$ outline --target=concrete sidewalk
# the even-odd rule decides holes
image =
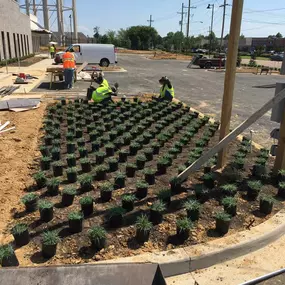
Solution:
[[[242,283],[285,267],[284,257],[285,237],[284,235],[282,238],[271,244],[261,249],[254,252],[232,260],[202,270],[198,270],[194,272],[172,277],[166,279],[168,285],[217,285],[221,284],[232,285],[237,285]],[[284,275],[274,278],[274,284],[284,284]],[[272,284],[269,279],[266,284]]]
[[[255,60],[257,65],[261,65],[268,66],[272,68],[281,68],[282,62],[283,61],[279,61],[263,60]],[[245,64],[249,64],[250,59],[242,59],[242,63]]]
[[[46,74],[46,69],[47,67],[52,65],[53,61],[53,59],[45,59],[32,65],[28,67],[24,67],[8,66],[8,75],[6,72],[6,67],[4,67],[0,68],[0,87],[12,85],[19,86],[21,87],[14,92],[17,93],[28,93],[45,78]],[[38,79],[33,79],[27,84],[20,85],[14,84],[14,80],[17,78],[11,74],[15,73],[19,73],[21,72],[32,75],[33,76],[38,77]]]

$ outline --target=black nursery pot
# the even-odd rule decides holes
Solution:
[[[116,228],[120,227],[123,223],[123,216],[121,215],[115,215],[109,218],[109,223],[110,227],[115,228]]]
[[[53,207],[49,208],[48,208],[40,210],[40,220],[44,222],[48,222],[52,220],[53,218]]]
[[[155,155],[159,154],[160,147],[158,146],[153,146],[153,154]]]
[[[137,169],[139,170],[144,169],[145,165],[145,161],[137,160],[136,161]]]
[[[226,221],[218,219],[216,219],[216,231],[222,235],[225,235],[229,230],[230,225],[230,221]]]
[[[96,174],[96,180],[99,181],[106,180],[106,172],[104,171],[98,171]]]
[[[83,135],[83,131],[81,130],[76,130],[75,134],[76,138],[81,138]]]
[[[92,142],[92,152],[94,152],[98,151],[100,147],[100,143],[96,142]]]
[[[129,148],[130,152],[130,156],[131,155],[133,156],[137,154],[138,148],[139,147],[131,146]]]
[[[231,215],[231,216],[235,216],[237,212],[237,205],[232,205],[234,206],[224,206],[224,208],[225,212]]]
[[[96,240],[91,240],[91,246],[93,249],[100,250],[104,248],[106,244],[106,240],[105,238],[101,238]]]
[[[52,142],[53,138],[49,137],[45,137],[45,145],[48,146],[52,145]]]
[[[75,172],[71,172],[73,173],[67,173],[67,179],[69,183],[75,183],[77,180],[77,173]]]
[[[146,197],[148,192],[148,188],[146,187],[142,187],[144,188],[137,188],[136,195],[136,196],[138,199],[142,199]]]
[[[83,227],[83,219],[80,219],[76,220],[69,220],[69,231],[72,233],[78,233],[82,231]]]
[[[114,156],[114,147],[106,147],[106,154],[108,157],[113,156]]]
[[[260,212],[267,215],[271,213],[273,208],[273,203],[268,201],[260,200]]]
[[[41,150],[41,154],[44,156],[49,156],[49,151],[47,147],[46,147],[42,149]]]
[[[109,162],[109,168],[110,172],[114,172],[114,171],[118,170],[118,162],[117,161],[115,162]]]
[[[76,165],[76,157],[72,158],[67,158],[67,163],[69,167],[75,167]]]
[[[204,184],[207,188],[211,189],[215,187],[215,181],[212,179],[208,179],[210,180],[206,180],[205,179]]]
[[[112,196],[112,191],[100,191],[101,200],[104,202],[107,202],[111,200]]]
[[[211,172],[211,166],[205,166],[204,169],[204,174]]]
[[[187,210],[187,216],[191,221],[195,221],[199,220],[200,215],[200,211],[198,210]]]
[[[61,151],[55,151],[57,152],[52,152],[52,159],[53,161],[57,161],[60,160],[61,157],[60,152]]]
[[[1,262],[1,266],[4,267],[14,267],[19,266],[19,262],[15,254],[15,252],[12,256],[8,257],[4,257]]]
[[[148,241],[149,239],[150,231],[145,231],[137,229],[136,232],[136,239],[138,243],[143,243]]]
[[[181,184],[178,183],[174,184],[170,183],[171,189],[171,193],[175,194],[180,193],[181,193],[183,189]]]
[[[134,201],[127,201],[123,200],[122,203],[122,208],[126,209],[125,210],[129,212],[133,210],[134,208]]]
[[[115,187],[118,189],[124,188],[125,186],[125,178],[119,178],[115,180]]]
[[[251,188],[248,186],[247,189],[247,195],[250,200],[254,200],[258,197],[259,193],[259,191]]]
[[[59,193],[59,186],[57,185],[55,186],[49,186],[47,187],[47,191],[50,197],[51,196],[57,196]]]
[[[131,167],[128,167],[127,165],[126,169],[126,173],[127,177],[134,177],[135,175],[136,169]]]
[[[84,217],[90,216],[93,212],[93,202],[92,204],[82,205],[81,206],[82,211],[84,215]]]
[[[17,234],[13,235],[15,242],[16,245],[19,246],[23,246],[28,244],[30,240],[30,237],[28,229],[25,230],[25,231],[20,234]]]
[[[55,166],[54,164],[53,169],[53,171],[54,177],[58,177],[63,175],[63,166]]]
[[[37,202],[38,200],[37,199],[30,202],[27,202],[25,205],[27,213],[28,212],[32,212],[36,210],[37,208]]]
[[[91,171],[91,163],[89,162],[85,162],[87,163],[83,163],[81,164],[82,170],[83,173],[87,173]]]
[[[98,165],[103,163],[104,161],[104,156],[96,156],[96,164]]]
[[[281,198],[285,199],[285,189],[281,188],[278,188],[278,194],[277,192],[278,197],[282,197]]]
[[[155,174],[145,174],[145,181],[150,185],[154,185],[155,183]]]
[[[119,162],[126,162],[127,161],[128,153],[126,153],[120,152],[119,155]]]
[[[149,218],[150,220],[154,225],[159,224],[162,222],[163,218],[163,217],[162,213],[157,211],[151,210],[150,211],[150,216]]]
[[[67,143],[67,153],[70,154],[74,153],[76,149],[76,145],[73,143]]]
[[[50,168],[50,166],[51,162],[49,161],[42,161],[40,162],[41,168],[41,170],[46,171],[44,170],[49,170]]]
[[[153,160],[153,153],[145,153],[145,154],[147,161],[149,161]]]
[[[68,193],[63,193],[62,198],[62,205],[65,207],[72,205],[74,200],[74,195],[66,194]]]
[[[189,229],[183,229],[183,230],[177,227],[176,232],[177,238],[180,240],[184,241],[188,239],[189,237]]]
[[[86,149],[82,149],[84,150],[79,151],[80,157],[83,158],[88,156],[88,150]]]
[[[253,176],[260,178],[262,175],[266,175],[267,171],[266,166],[262,165],[254,165],[252,171]]]
[[[167,165],[163,164],[157,164],[157,169],[159,174],[166,174],[167,170]]]
[[[57,244],[53,245],[46,245],[42,244],[42,254],[44,258],[53,258],[51,257],[55,256],[57,248]]]

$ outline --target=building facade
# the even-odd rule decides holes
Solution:
[[[31,30],[30,25],[30,17],[20,12],[19,3],[14,0],[0,0],[0,61],[7,59],[22,57],[33,53],[32,42]]]

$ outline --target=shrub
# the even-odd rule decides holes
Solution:
[[[156,172],[156,170],[152,168],[146,168],[143,172],[145,173],[143,174],[150,175],[154,175]]]
[[[147,182],[146,184],[146,182],[142,180],[138,180],[136,183],[136,188],[141,188],[139,189],[144,188],[148,188],[149,186]]]
[[[136,200],[136,196],[132,194],[124,194],[122,197],[122,201],[130,202],[134,202]]]
[[[228,196],[234,196],[237,192],[237,186],[234,184],[224,184],[226,185],[222,185],[221,188],[223,195]]]
[[[136,156],[136,160],[139,161],[145,162],[146,160],[146,156],[143,154],[138,155]]]
[[[152,223],[149,221],[147,216],[145,215],[140,215],[142,216],[138,217],[135,226],[136,224],[136,229],[141,231],[144,232],[149,232],[153,227]]]
[[[25,195],[21,198],[21,202],[26,205],[28,203],[30,203],[38,199],[38,196],[36,194],[32,193],[29,193]]]
[[[82,213],[83,212],[78,212],[74,211],[70,213],[69,212],[68,219],[71,220],[82,220],[84,216]]]
[[[47,180],[47,187],[51,187],[53,188],[59,186],[60,182],[60,180],[58,178],[54,177],[52,178]]]
[[[53,208],[54,205],[52,205],[54,204],[46,200],[40,200],[38,204],[39,205],[39,209],[41,210],[45,209],[49,209]]]
[[[265,201],[271,204],[272,204],[277,201],[276,200],[276,199],[270,195],[262,194],[261,196],[260,194],[260,199],[261,201]]]
[[[71,168],[67,168],[66,171],[68,173],[77,173],[77,171],[78,171],[76,167],[69,167]]]
[[[99,226],[93,226],[88,232],[88,236],[91,241],[94,241],[99,244],[102,240],[106,239],[107,233],[103,227]]]
[[[189,230],[193,228],[193,224],[189,219],[185,217],[186,218],[178,219],[177,218],[176,225],[180,232]]]
[[[75,196],[77,193],[77,191],[75,187],[73,186],[67,186],[65,189],[64,187],[63,194],[72,195],[70,196]]]
[[[259,191],[261,189],[262,185],[261,181],[257,180],[251,180],[253,181],[248,181],[247,183],[248,187],[249,187],[254,190],[258,190]]]
[[[267,159],[262,157],[258,157],[256,161],[256,164],[261,165],[265,165],[267,161]]]
[[[233,197],[229,196],[222,199],[222,205],[226,207],[233,207],[237,205],[237,199]]]
[[[165,200],[170,198],[171,196],[171,190],[168,188],[164,188],[160,189],[157,195],[159,199],[164,201]]]
[[[61,238],[59,236],[57,231],[47,231],[43,233],[42,238],[42,242],[43,244],[48,246],[50,245],[54,245],[58,244],[61,240]]]
[[[14,251],[13,247],[10,244],[6,245],[0,246],[0,264],[4,259],[8,259],[8,258],[13,256],[14,255]]]
[[[112,192],[114,189],[113,184],[109,182],[104,182],[106,183],[102,183],[100,186],[100,190],[104,192]]]
[[[186,201],[183,205],[184,208],[189,211],[199,211],[201,207],[201,203],[200,205],[199,201],[192,199],[190,199]]]
[[[150,209],[153,211],[160,212],[160,213],[164,211],[165,211],[166,207],[164,203],[161,201],[159,200],[155,202],[150,206]]]
[[[108,212],[108,218],[111,219],[112,217],[119,216],[123,216],[125,214],[126,210],[124,208],[120,207],[116,206],[118,207],[111,207]]]
[[[28,230],[28,226],[26,224],[20,223],[18,224],[16,224],[11,230],[11,234],[14,235],[20,235],[26,231]]]
[[[88,205],[93,204],[93,198],[89,196],[84,196],[86,197],[82,197],[79,201],[80,205]]]

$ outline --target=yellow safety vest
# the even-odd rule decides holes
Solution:
[[[110,97],[112,92],[112,89],[110,88],[108,83],[107,80],[104,80],[100,86],[94,91],[93,91],[92,95],[92,99],[95,103],[99,103],[105,99],[106,98]],[[106,86],[106,82],[107,84],[109,86]]]
[[[165,96],[166,91],[168,91],[174,99],[175,95],[173,86],[172,88],[170,88],[166,85],[164,86],[162,86],[160,90],[160,97],[162,98],[166,97]]]
[[[103,85],[111,89],[107,80],[105,79],[103,79],[102,85]]]
[[[50,53],[54,53],[55,51],[55,49],[52,45],[50,48]]]

